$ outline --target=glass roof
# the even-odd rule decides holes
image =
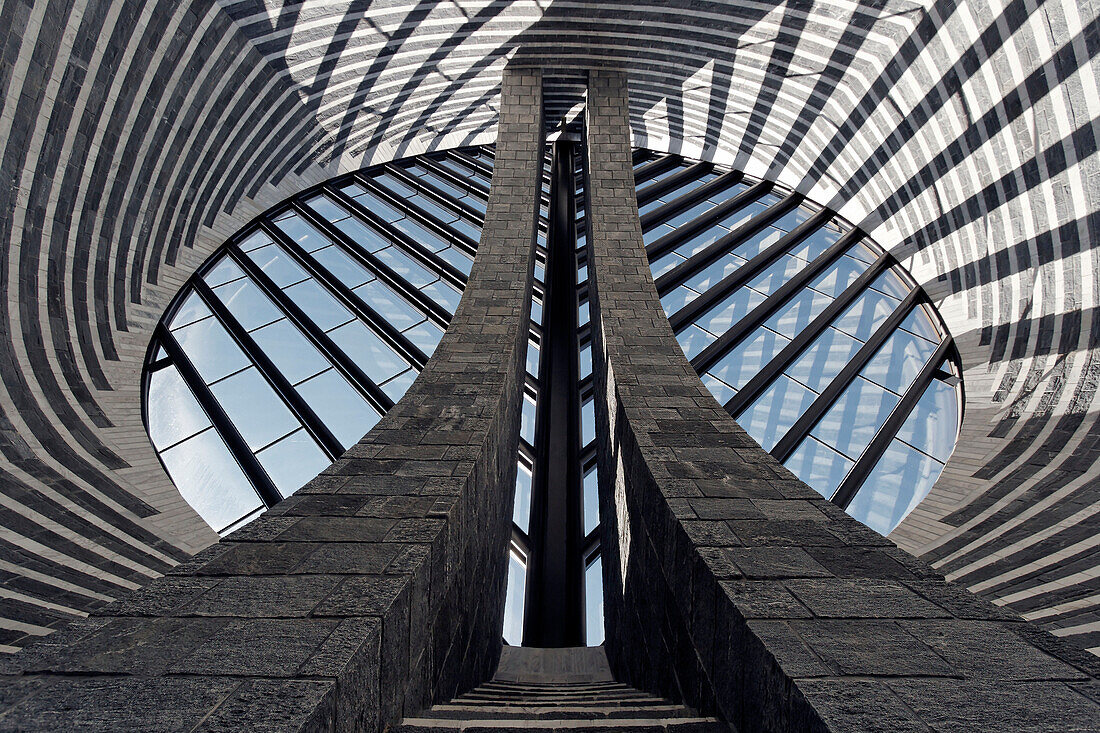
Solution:
[[[213,529],[225,534],[306,483],[363,436],[406,391],[438,345],[461,296],[479,240],[493,164],[492,149],[474,148],[394,162],[333,180],[267,212],[232,239],[208,261],[175,298],[150,347],[145,384],[146,421],[151,441],[179,491]]]
[[[637,193],[647,251],[660,298],[681,346],[707,387],[748,433],[802,480],[878,532],[888,534],[930,490],[955,446],[963,399],[952,341],[929,301],[898,264],[860,232],[796,194],[712,165],[639,150],[634,158]]]

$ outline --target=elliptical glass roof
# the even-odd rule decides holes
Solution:
[[[300,488],[364,435],[406,391],[438,345],[461,296],[479,241],[493,165],[492,150],[477,148],[398,161],[330,181],[272,209],[235,236],[180,290],[150,345],[145,381],[146,426],[152,443],[180,493],[212,528],[225,534]]]
[[[634,158],[637,195],[647,251],[659,296],[682,348],[708,389],[749,434],[802,480],[876,531],[887,535],[929,492],[954,448],[961,416],[962,390],[954,343],[925,294],[898,264],[859,231],[795,193],[708,164],[639,150]]]

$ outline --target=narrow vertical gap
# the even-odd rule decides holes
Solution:
[[[532,498],[531,543],[524,635],[524,645],[546,647],[576,646],[584,643],[583,620],[582,497],[578,455],[580,432],[577,349],[576,260],[574,142],[561,139],[553,144],[544,311],[544,324],[539,381],[541,402],[536,429],[536,466]]]

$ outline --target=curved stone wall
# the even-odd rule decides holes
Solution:
[[[1097,235],[1097,10],[1074,0],[772,3],[621,2],[459,2],[449,5],[240,2],[9,0],[0,5],[3,51],[0,61],[3,272],[0,320],[0,455],[1,644],[12,647],[143,583],[215,538],[168,484],[140,424],[139,375],[148,335],[173,293],[215,246],[261,210],[308,185],[370,162],[493,138],[503,60],[509,53],[581,68],[604,63],[629,70],[635,143],[710,158],[796,188],[866,229],[905,262],[939,306],[964,356],[967,403],[960,447],[931,495],[891,537],[966,585],[1042,621],[1086,647],[1099,647],[1096,477],[1098,340],[1094,252]]]

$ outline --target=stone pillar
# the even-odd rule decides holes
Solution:
[[[1051,636],[960,589],[820,497],[761,449],[707,392],[682,353],[659,303],[644,250],[633,182],[626,77],[617,71],[594,71],[590,76],[587,119],[590,263],[601,484],[610,488],[602,501],[607,652],[616,675],[625,682],[720,715],[741,731],[984,730],[1094,730],[1100,727],[1095,658],[1069,649]]]
[[[432,360],[406,395],[359,444],[290,499],[130,597],[6,660],[0,729],[279,730],[380,730],[431,703],[442,701],[491,677],[499,657],[520,410],[542,165],[541,76],[537,70],[515,68],[504,76],[495,168],[479,253],[459,308]]]

